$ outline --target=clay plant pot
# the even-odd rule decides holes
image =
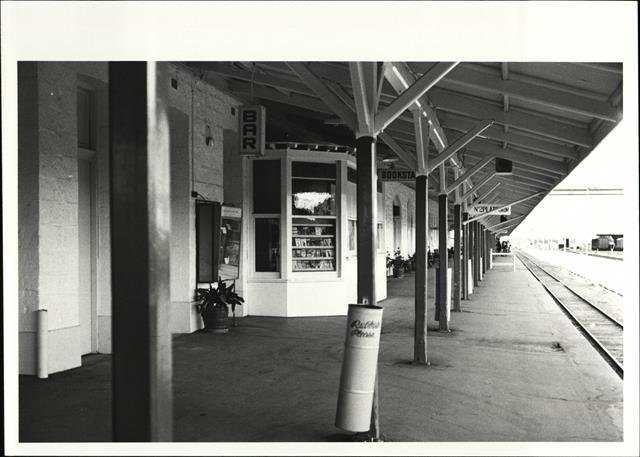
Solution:
[[[217,333],[226,333],[229,331],[228,324],[228,311],[225,306],[216,306],[202,312],[202,317],[205,329],[212,332]]]

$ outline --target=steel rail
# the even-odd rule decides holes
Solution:
[[[595,305],[582,297],[553,275],[549,273],[527,255],[518,250],[517,254],[523,264],[530,272],[541,284],[566,313],[587,339],[598,351],[620,377],[622,380],[624,372],[623,366],[617,359],[598,339],[595,335],[593,335],[574,313],[562,301],[541,279],[533,270],[522,258],[526,259],[530,263],[534,265],[542,271],[594,309],[598,311],[605,317],[618,326],[623,330],[622,324]]]

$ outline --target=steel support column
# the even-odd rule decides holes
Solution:
[[[477,221],[474,221],[472,226],[473,234],[473,249],[474,283],[474,287],[477,287],[479,285],[480,277],[480,264],[479,260],[480,254],[479,225]]]
[[[377,197],[376,144],[375,138],[367,136],[356,138],[357,186],[357,298],[358,303],[363,303],[366,299],[370,305],[377,305],[376,294],[375,258],[376,252]],[[376,373],[376,384],[372,408],[370,432],[375,439],[379,439],[378,379]]]
[[[414,363],[427,364],[427,294],[428,290],[427,273],[427,244],[428,222],[428,177],[425,175],[420,175],[416,177],[416,248],[415,259],[416,263],[415,274],[415,313],[414,336]]]
[[[468,225],[462,225],[463,235],[463,246],[462,251],[463,251],[462,274],[462,299],[467,300],[469,299],[468,288],[468,277],[469,273],[468,268],[470,238],[469,235],[469,229]],[[468,213],[465,211],[462,215],[462,221],[466,220],[468,217]]]
[[[448,207],[448,198],[446,193],[439,195],[439,224],[438,222],[439,254],[439,293],[438,300],[440,312],[439,317],[439,330],[444,331],[449,331],[449,323],[447,319],[446,305],[447,301],[447,284],[448,262],[447,239],[448,241]],[[441,174],[441,179],[445,178]]]
[[[364,299],[368,300],[369,304],[376,305],[375,268],[377,208],[376,195],[376,156],[375,139],[371,137],[360,137],[356,141],[357,179],[357,271],[357,288],[358,302],[362,303]]]
[[[455,204],[453,209],[454,213],[454,245],[453,268],[453,279],[452,284],[453,290],[452,307],[452,311],[460,312],[461,310],[460,302],[461,298],[461,287],[462,283],[461,278],[461,204]]]
[[[486,231],[483,225],[481,223],[480,225],[480,229],[481,249],[481,260],[482,258],[481,267],[483,275],[486,273],[486,260],[487,262],[486,254]]]
[[[114,441],[172,441],[172,347],[169,326],[170,187],[169,128],[165,101],[168,77],[164,64],[139,62],[109,63],[110,186],[112,299],[112,428]]]

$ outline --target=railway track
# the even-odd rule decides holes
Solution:
[[[623,379],[623,324],[572,289],[528,255],[519,251],[515,254],[525,266],[552,296],[582,333],[616,372]]]

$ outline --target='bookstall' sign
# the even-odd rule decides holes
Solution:
[[[416,178],[415,171],[411,170],[399,170],[383,169],[385,170],[378,169],[378,179],[381,181],[414,181]]]
[[[265,106],[239,106],[239,155],[263,156],[265,152]]]

